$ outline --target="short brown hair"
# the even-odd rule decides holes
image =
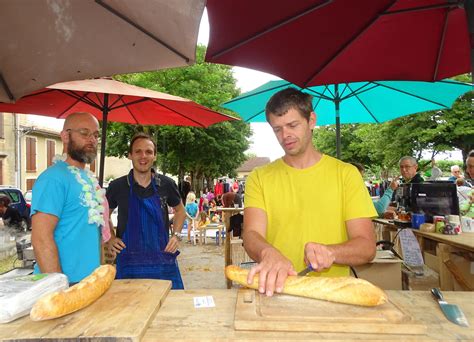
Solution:
[[[149,134],[142,132],[137,132],[132,138],[130,142],[129,149],[129,154],[131,154],[132,153],[133,145],[135,141],[140,139],[144,139],[148,140],[152,142],[154,147],[154,152],[155,156],[157,154],[157,150],[155,141],[153,140]]]
[[[4,195],[0,196],[0,205],[6,207],[8,207],[11,202],[10,198]]]
[[[267,122],[270,115],[282,116],[288,112],[288,110],[293,109],[297,110],[308,122],[310,118],[311,112],[313,112],[312,101],[312,96],[296,89],[297,88],[289,87],[278,92],[273,95],[268,102],[265,109],[266,117]]]

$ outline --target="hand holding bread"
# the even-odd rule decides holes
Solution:
[[[87,277],[77,284],[67,289],[49,294],[39,299],[34,305],[30,313],[30,318],[34,321],[39,321],[61,317],[81,309],[91,304],[105,293],[111,285],[115,277],[116,271],[115,267],[111,265],[102,265]]]
[[[351,277],[309,277],[287,276],[282,293],[293,295],[342,303],[364,306],[375,306],[383,304],[387,301],[387,296],[383,290],[365,280]],[[252,284],[247,284],[247,278],[249,271],[230,264],[225,270],[226,277],[244,286],[254,289],[258,289],[258,275],[254,276]]]

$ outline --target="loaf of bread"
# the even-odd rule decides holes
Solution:
[[[111,285],[115,277],[116,271],[115,267],[111,265],[102,265],[92,273],[77,284],[65,290],[52,293],[40,298],[34,305],[30,313],[30,318],[34,321],[46,320],[61,317],[79,310],[89,305],[103,295]]]
[[[375,306],[383,304],[387,301],[387,296],[385,292],[376,286],[365,280],[351,277],[332,277],[288,276],[285,282],[284,287],[282,292],[286,294],[342,303],[364,306]],[[247,277],[250,270],[242,269],[234,265],[226,266],[225,273],[227,278],[249,288],[258,289],[258,282],[259,284],[258,273],[254,278],[252,284],[247,284]]]

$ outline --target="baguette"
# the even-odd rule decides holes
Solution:
[[[34,321],[46,320],[61,317],[79,310],[89,305],[103,295],[111,285],[115,277],[116,271],[115,267],[111,265],[103,265],[95,269],[92,273],[77,284],[65,290],[55,292],[42,297],[35,303],[30,313],[30,318]]]
[[[387,301],[387,296],[385,292],[376,286],[365,280],[351,277],[321,277],[299,276],[288,276],[284,284],[283,293],[286,294],[330,301],[334,302],[364,306],[375,306],[383,304]],[[250,270],[242,269],[234,265],[228,265],[225,270],[226,277],[246,287],[254,289],[258,289],[259,280],[258,275],[254,276],[252,284],[247,284],[247,277]]]

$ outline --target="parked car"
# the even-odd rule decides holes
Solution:
[[[10,206],[14,207],[19,211],[21,216],[25,219],[28,229],[31,229],[30,206],[26,201],[20,189],[11,186],[5,185],[0,185],[0,196],[7,196],[11,201]]]

